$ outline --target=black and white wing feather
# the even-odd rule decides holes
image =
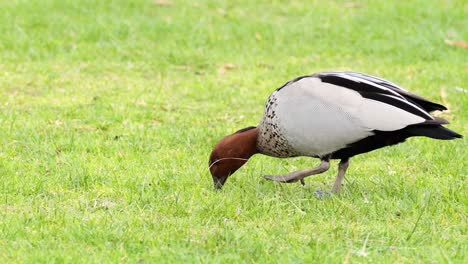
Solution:
[[[349,72],[324,72],[314,75],[320,78],[325,82],[337,85],[341,85],[347,88],[358,90],[364,95],[367,93],[379,93],[389,95],[393,95],[397,94],[402,97],[407,101],[423,109],[428,112],[437,111],[435,110],[442,111],[448,109],[442,105],[432,102],[418,95],[414,94],[391,82],[377,77],[362,73],[347,71]]]

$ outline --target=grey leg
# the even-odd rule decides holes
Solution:
[[[332,188],[332,192],[337,194],[340,192],[341,184],[347,169],[349,165],[349,159],[342,159],[339,164],[338,169],[338,174],[336,178],[335,182]]]
[[[298,171],[297,171],[283,175],[274,176],[272,175],[265,175],[264,178],[270,180],[279,182],[283,182],[290,183],[300,181],[304,186],[304,182],[303,179],[308,176],[322,173],[328,170],[330,166],[329,160],[328,159],[327,159],[322,160],[320,165],[314,168],[306,169]]]

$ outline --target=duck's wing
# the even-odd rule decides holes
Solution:
[[[359,73],[349,72],[323,72],[314,75],[298,78],[288,83],[285,87],[301,87],[299,90],[320,101],[349,115],[354,120],[365,129],[369,130],[390,131],[398,130],[410,125],[427,123],[438,124],[448,123],[445,120],[432,117],[422,106],[401,94],[409,92],[389,82],[379,78]]]
[[[425,98],[418,95],[412,93],[390,81],[377,77],[363,73],[346,71],[347,72],[323,72],[316,75],[323,76],[327,79],[332,82],[336,82],[337,78],[350,79],[354,81],[361,82],[363,81],[368,83],[368,84],[387,89],[397,93],[408,101],[412,102],[425,110],[425,111],[430,112],[438,110],[439,111],[448,110],[445,106],[432,102]],[[356,84],[349,83],[348,81],[348,85],[355,86]],[[340,81],[343,82],[343,80]]]

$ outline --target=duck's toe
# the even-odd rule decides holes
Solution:
[[[268,180],[279,182],[288,183],[298,182],[296,181],[301,180],[301,184],[303,180],[301,179],[291,179],[282,175],[264,175],[263,177]]]

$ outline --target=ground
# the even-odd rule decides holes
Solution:
[[[238,263],[467,263],[467,139],[448,141],[414,138],[403,144],[375,151],[352,159],[341,195],[318,200],[313,192],[330,188],[334,179],[337,163],[325,174],[307,178],[306,185],[272,183],[261,178],[265,174],[278,174],[317,165],[319,161],[311,158],[277,159],[257,155],[230,179],[222,191],[214,191],[208,169],[208,159],[212,146],[220,137],[259,122],[266,98],[273,90],[292,78],[324,70],[355,70],[383,77],[429,99],[447,105],[450,111],[442,115],[452,123],[447,127],[467,136],[468,100],[467,49],[462,47],[468,39],[466,1],[189,1],[167,0],[97,1],[55,0],[33,1],[13,0],[0,2],[0,262],[41,263],[189,262]]]

